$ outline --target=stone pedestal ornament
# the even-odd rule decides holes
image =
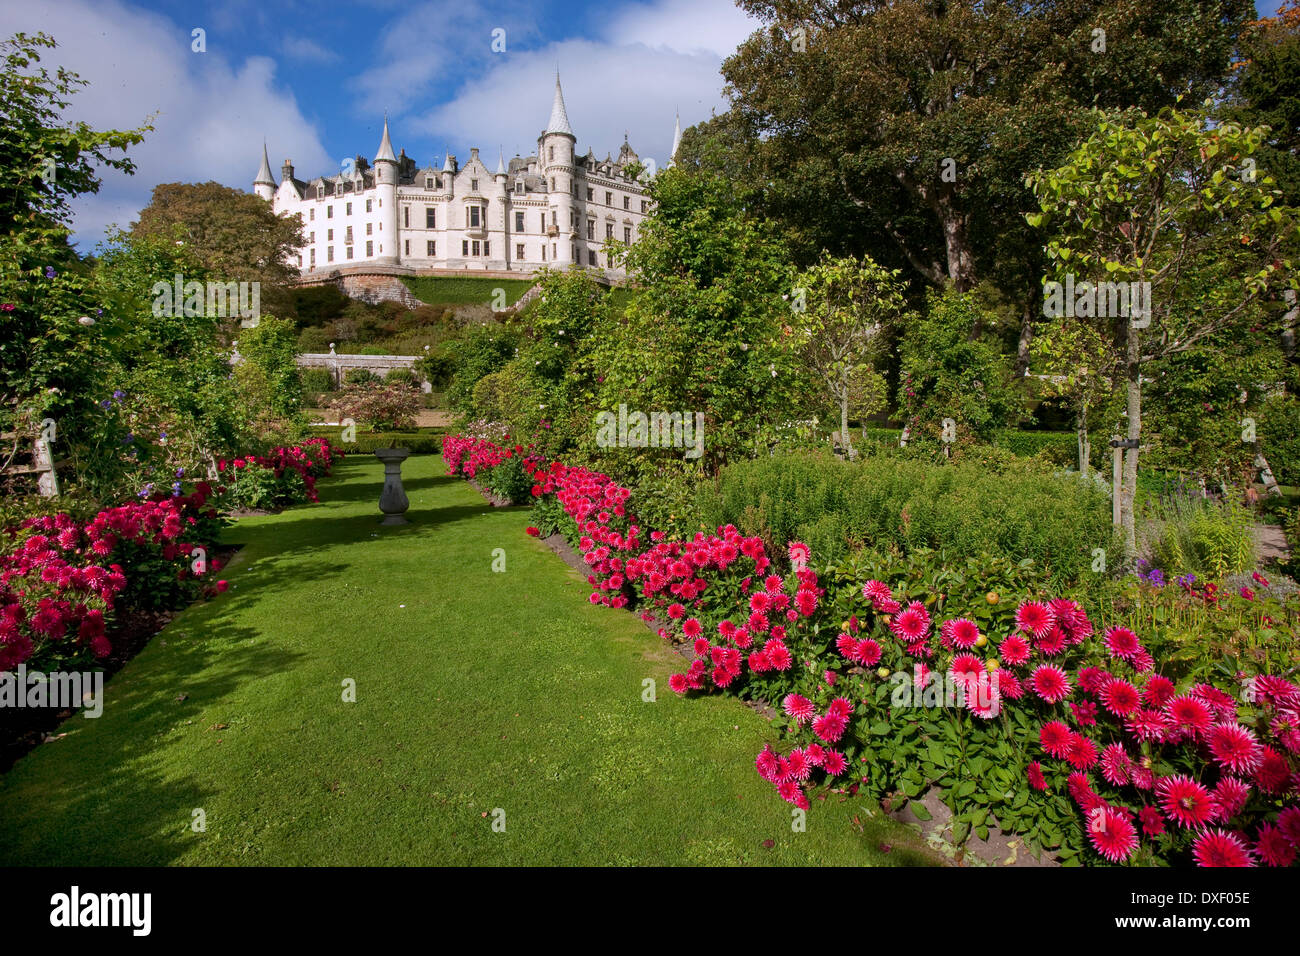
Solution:
[[[409,500],[402,485],[401,476],[401,464],[410,454],[410,449],[403,447],[398,448],[381,448],[374,451],[375,456],[384,464],[385,470],[384,482],[379,501],[379,507],[386,517],[379,523],[383,525],[402,525],[411,523],[403,516],[409,507]]]

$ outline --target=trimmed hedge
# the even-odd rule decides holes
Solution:
[[[1000,429],[994,433],[993,446],[1021,457],[1033,457],[1044,452],[1051,463],[1063,466],[1074,466],[1077,461],[1077,439],[1074,432],[1039,431],[1015,429]],[[866,444],[883,448],[897,448],[903,430],[892,428],[870,427],[863,430],[863,438]],[[1093,464],[1097,465],[1099,453],[1099,439],[1094,436],[1092,451]]]

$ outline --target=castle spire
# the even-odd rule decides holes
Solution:
[[[681,141],[680,114],[678,110],[676,118],[675,126],[672,145],[669,157],[670,161],[674,159]]]
[[[550,119],[544,132],[547,134],[556,133],[574,136],[568,117],[561,87],[559,73],[557,69],[552,111]]]
[[[276,184],[271,172],[266,145],[264,141],[263,155],[261,161],[261,165],[254,181],[254,185],[259,185],[263,184],[275,187]]]
[[[506,175],[506,171],[504,162],[503,153],[499,146],[499,161],[494,175],[502,176]]]
[[[375,162],[388,161],[396,163],[397,160],[393,150],[389,134],[386,112],[385,114],[382,137],[378,152],[375,157]]]

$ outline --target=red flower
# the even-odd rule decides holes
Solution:
[[[1200,867],[1249,867],[1255,865],[1252,852],[1240,834],[1219,829],[1205,830],[1196,840],[1193,849],[1193,857]]]
[[[530,526],[526,528],[526,533],[531,536],[536,537],[540,537],[540,530],[534,526]]]
[[[1276,825],[1265,823],[1259,827],[1256,849],[1260,858],[1266,865],[1276,867],[1289,867],[1296,860],[1296,849]]]
[[[1128,682],[1114,677],[1104,685],[1099,694],[1099,698],[1108,711],[1117,716],[1127,716],[1139,707],[1139,695],[1136,689]]]
[[[1073,732],[1064,724],[1059,721],[1050,721],[1040,729],[1040,743],[1044,751],[1050,756],[1061,759],[1067,753]]]
[[[1052,665],[1042,665],[1035,670],[1030,680],[1031,687],[1040,698],[1050,704],[1057,703],[1069,696],[1071,692],[1071,686],[1065,672],[1059,668]]]
[[[1236,773],[1248,773],[1258,766],[1262,756],[1261,749],[1252,732],[1236,723],[1221,723],[1212,727],[1206,737],[1207,744],[1215,760],[1222,766]]]
[[[1128,816],[1115,808],[1107,807],[1097,807],[1090,814],[1088,832],[1090,841],[1098,853],[1112,863],[1118,863],[1132,856],[1138,845],[1138,838],[1136,830]]]
[[[1027,772],[1028,781],[1035,790],[1044,791],[1049,789],[1043,773],[1041,763],[1037,761],[1033,761],[1028,765]]]
[[[1165,777],[1158,781],[1156,789],[1162,807],[1167,815],[1184,827],[1200,827],[1212,820],[1216,812],[1213,797],[1205,787],[1184,775],[1179,774]]]
[[[1016,611],[1016,622],[1018,629],[1037,637],[1042,637],[1047,634],[1055,622],[1054,615],[1048,606],[1038,602],[1023,602]]]

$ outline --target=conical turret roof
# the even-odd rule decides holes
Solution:
[[[271,170],[266,146],[264,142],[263,155],[261,161],[261,165],[254,181],[254,185],[265,184],[276,186]]]
[[[559,75],[557,71],[551,116],[544,133],[558,133],[574,136],[568,117],[561,87]]]
[[[387,119],[385,114],[382,136],[378,151],[375,157],[375,162],[388,161],[396,163],[397,160],[393,150],[389,134]]]

